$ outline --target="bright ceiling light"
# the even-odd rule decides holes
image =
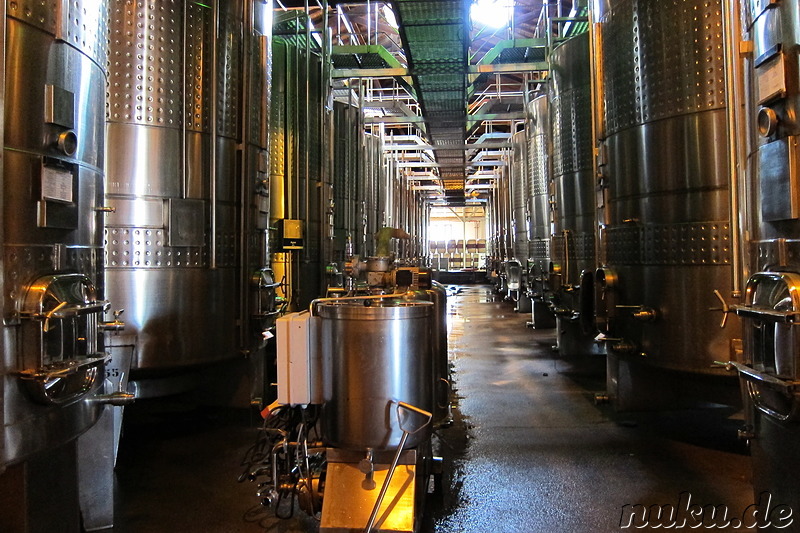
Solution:
[[[500,28],[508,25],[511,18],[514,0],[474,0],[472,5],[470,14],[473,22],[494,28]]]

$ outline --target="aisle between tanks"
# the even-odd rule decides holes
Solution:
[[[551,349],[555,337],[554,330],[535,331],[525,328],[526,315],[513,313],[513,303],[500,301],[486,286],[472,286],[450,291],[450,352],[457,394],[454,425],[439,431],[434,440],[445,462],[442,492],[430,498],[420,533],[457,533],[619,532],[626,505],[680,504],[681,493],[691,494],[691,503],[725,505],[730,517],[739,516],[752,502],[749,459],[734,436],[739,423],[727,409],[613,417],[609,408],[594,406],[593,395],[605,384],[602,375],[570,375]],[[291,520],[276,520],[271,510],[258,506],[252,483],[236,483],[242,457],[255,438],[257,420],[244,410],[203,409],[189,400],[136,405],[125,424],[135,425],[124,440],[117,473],[119,482],[117,532],[155,533],[181,531],[314,533],[318,523],[297,511]]]
[[[620,416],[614,416],[609,406],[594,406],[594,393],[604,389],[604,375],[572,375],[552,350],[556,331],[525,329],[525,315],[513,313],[513,303],[502,302],[485,287],[468,287],[452,300],[450,311],[450,353],[468,445],[461,456],[454,460],[456,474],[449,484],[456,493],[444,496],[451,508],[436,514],[435,527],[427,531],[473,533],[489,531],[501,533],[576,532],[621,532],[621,520],[629,518],[623,508],[627,505],[678,505],[682,493],[691,494],[691,503],[726,505],[730,519],[741,514],[752,502],[749,459],[735,434],[741,423],[729,408]],[[456,428],[441,433],[447,439]]]

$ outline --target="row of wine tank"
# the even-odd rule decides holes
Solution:
[[[755,486],[798,505],[792,486],[800,465],[792,450],[798,440],[796,383],[800,376],[800,344],[797,337],[800,224],[800,121],[800,8],[796,2],[678,0],[673,2],[627,0],[592,4],[589,31],[553,49],[549,84],[527,103],[526,128],[513,137],[513,151],[500,190],[491,203],[491,268],[500,288],[518,300],[518,310],[531,308],[534,327],[557,326],[559,354],[580,366],[605,353],[608,396],[620,410],[676,408],[703,401],[746,406],[741,436],[749,440],[754,462]]]

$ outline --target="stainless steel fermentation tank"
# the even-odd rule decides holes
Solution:
[[[555,319],[550,308],[549,294],[550,290],[549,277],[552,262],[550,250],[552,223],[550,200],[550,184],[551,174],[550,143],[551,135],[548,98],[543,95],[535,98],[527,104],[527,155],[529,186],[528,206],[529,218],[529,241],[528,266],[526,275],[528,296],[531,300],[531,309],[532,315],[531,326],[538,329],[552,328],[555,324]]]
[[[408,188],[405,169],[398,167],[396,159],[381,157],[377,162],[384,170],[382,181],[388,184],[383,189],[385,207],[382,213],[381,227],[401,228],[411,236],[407,239],[397,239],[391,243],[394,252],[401,261],[416,265],[421,263],[426,252],[425,247],[427,240],[427,230],[426,217],[427,205],[420,191],[415,191]]]
[[[333,172],[334,200],[334,217],[333,224],[334,230],[333,261],[343,263],[347,257],[347,247],[348,239],[355,246],[361,240],[353,241],[354,236],[358,234],[356,228],[357,212],[358,171],[360,158],[358,150],[362,136],[359,126],[359,112],[357,107],[347,103],[334,101],[333,116],[335,134],[333,138],[334,162]],[[353,248],[352,253],[362,255],[362,250]]]
[[[310,495],[319,503],[312,507],[301,503],[301,508],[310,513],[322,506],[320,532],[362,530],[372,510],[383,500],[379,530],[412,532],[419,515],[415,507],[422,503],[434,462],[430,438],[432,427],[450,420],[450,397],[446,318],[446,290],[431,279],[431,271],[417,267],[394,267],[389,257],[372,257],[364,261],[351,261],[346,275],[360,278],[359,291],[335,291],[343,296],[314,300],[309,311],[288,314],[278,319],[278,410],[297,409],[319,416],[321,441],[311,441],[307,431],[290,422],[271,444],[282,451],[268,456],[269,475],[259,486],[259,495],[270,505],[282,494],[295,493],[302,502]],[[385,238],[394,228],[384,228],[379,249],[387,248]],[[254,477],[264,476],[264,468],[254,470]],[[324,479],[324,494],[319,492],[319,479]],[[395,473],[402,481],[388,481]]]
[[[552,140],[553,201],[550,281],[556,318],[559,355],[566,358],[596,354],[602,350],[594,341],[595,333],[592,309],[583,304],[593,297],[593,273],[596,266],[595,251],[595,182],[593,170],[592,112],[591,103],[591,66],[589,62],[589,34],[583,33],[569,39],[554,49],[551,58],[551,83],[549,88]]]
[[[509,280],[509,286],[516,285],[509,295],[516,302],[515,311],[520,312],[530,312],[530,300],[526,291],[526,276],[529,253],[530,237],[529,233],[531,216],[529,211],[530,185],[527,155],[528,144],[526,131],[522,130],[512,136],[512,145],[510,173],[511,210],[513,243],[513,258],[517,263],[518,270],[513,280]]]
[[[387,201],[387,181],[386,170],[383,163],[383,144],[379,136],[365,133],[361,150],[361,180],[358,185],[359,195],[359,238],[363,240],[361,246],[367,255],[375,255],[376,249],[374,236],[385,224]]]
[[[329,446],[326,453],[325,489],[319,531],[329,532],[362,530],[366,524],[372,524],[383,501],[379,530],[415,531],[430,471],[430,419],[435,407],[434,392],[434,302],[388,297],[339,301],[327,300],[313,304],[313,311],[319,318],[319,347],[323,364],[325,399],[321,416],[324,439]]]
[[[346,260],[345,249],[349,238],[352,245],[351,252],[362,257],[376,254],[374,236],[383,227],[402,228],[411,235],[411,239],[405,239],[392,245],[398,256],[404,259],[415,259],[421,255],[426,233],[424,205],[418,192],[408,190],[405,180],[395,162],[384,157],[382,137],[360,131],[359,108],[348,103],[335,101],[333,109],[333,188],[334,200],[333,235],[334,243],[333,260],[339,262]]]
[[[105,291],[102,262],[104,216],[104,106],[106,75],[106,2],[12,1],[2,3],[3,118],[2,217],[2,271],[1,275],[3,325],[0,366],[0,492],[8,496],[0,504],[3,527],[19,531],[80,531],[79,478],[86,473],[78,460],[91,428],[103,412],[107,359],[103,340]]]
[[[528,257],[529,230],[528,219],[528,212],[529,182],[527,174],[526,150],[526,134],[523,130],[512,136],[511,164],[509,177],[512,208],[511,212],[512,218],[513,250],[512,257],[518,260],[524,266]]]
[[[720,297],[729,302],[734,289],[735,233],[732,226],[726,98],[726,81],[723,6],[720,0],[686,0],[671,2],[625,0],[618,2],[601,2],[595,15],[599,29],[594,65],[598,78],[599,108],[604,112],[597,128],[601,142],[598,163],[603,195],[599,203],[602,262],[595,279],[596,321],[607,338],[609,392],[620,409],[675,405],[683,400],[700,399],[733,403],[731,380],[723,379],[717,362],[732,359],[739,330],[735,316],[723,328]]]
[[[299,231],[299,240],[295,242],[288,234],[278,235],[273,246],[272,265],[278,280],[282,280],[282,296],[286,298],[291,310],[303,309],[325,292],[323,272],[332,255],[327,246],[333,237],[334,196],[331,190],[328,149],[332,140],[326,137],[327,113],[325,109],[327,94],[323,61],[313,39],[304,44],[308,37],[303,34],[298,35],[283,23],[276,26],[282,28],[281,33],[274,37],[273,50],[272,111],[270,125],[271,147],[271,217],[273,226],[285,234],[289,223],[295,224]],[[305,14],[294,12],[290,18],[292,28],[306,25]]]
[[[797,61],[800,48],[800,7],[797,2],[753,2],[741,2],[744,40],[754,43],[754,48],[746,63],[747,93],[750,97],[747,108],[744,139],[752,140],[747,159],[755,164],[747,166],[747,197],[752,200],[744,205],[750,223],[749,232],[751,239],[746,260],[753,274],[747,284],[743,306],[736,309],[742,318],[744,333],[744,362],[738,366],[745,398],[747,424],[742,434],[749,440],[753,466],[754,495],[758,498],[762,491],[768,491],[776,504],[788,505],[794,510],[800,509],[796,480],[800,472],[797,445],[800,438],[800,400],[795,385],[800,378],[800,346],[797,321],[800,304],[797,294],[800,289],[800,198],[797,193],[800,187],[800,68]],[[797,531],[796,523],[784,530]]]
[[[433,362],[431,344],[433,318],[433,303],[418,301],[376,301],[370,306],[365,306],[363,300],[343,303],[329,302],[316,306],[320,320],[320,340],[323,358],[331,361],[330,383],[331,393],[324,406],[323,431],[327,442],[334,447],[355,450],[385,450],[397,448],[402,435],[395,412],[397,400],[433,412]],[[427,433],[421,432],[413,435],[406,443],[406,447],[412,448],[425,440]]]
[[[504,268],[504,262],[511,258],[512,251],[511,230],[510,188],[507,167],[505,167],[503,178],[497,180],[496,186],[491,197],[491,204],[489,213],[490,221],[489,227],[491,232],[489,254],[487,258],[487,273],[496,285],[499,292],[505,293],[507,289]]]
[[[131,354],[137,396],[162,395],[193,383],[144,379],[180,369],[230,359],[245,350],[258,349],[274,317],[274,306],[267,294],[272,290],[272,277],[268,268],[269,185],[268,132],[271,44],[271,3],[246,0],[219,2],[173,1],[152,3],[111,0],[107,134],[108,206],[115,211],[107,217],[105,260],[110,298],[126,310],[127,330],[114,342],[114,350]]]

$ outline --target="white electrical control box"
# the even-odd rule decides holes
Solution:
[[[322,381],[321,377],[323,369],[318,340],[319,336],[318,328],[319,318],[311,315],[308,311],[297,313],[291,313],[277,319],[276,328],[277,352],[277,368],[278,402],[285,405],[321,404],[323,402]]]

